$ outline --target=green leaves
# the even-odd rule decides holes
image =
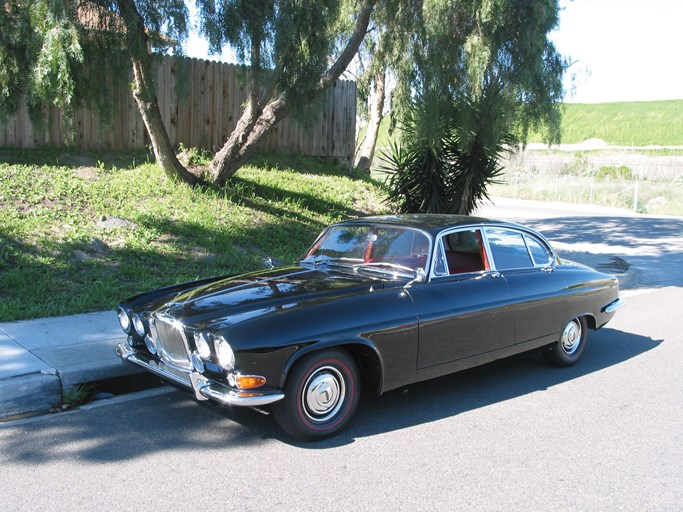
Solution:
[[[0,42],[0,121],[8,117],[16,110],[21,93],[27,89],[30,74],[26,72],[34,58],[39,43],[32,30],[30,20],[29,11],[26,6],[14,1],[0,0]]]
[[[37,97],[42,102],[46,103],[51,100],[65,112],[69,111],[74,95],[75,83],[71,71],[72,61],[82,62],[83,54],[76,28],[67,20],[58,20],[49,16],[38,23],[37,28],[42,35],[42,44],[33,68],[33,80]]]
[[[501,113],[490,102],[494,99],[485,95],[476,100],[461,99],[453,104],[449,112],[435,110],[436,103],[418,97],[410,110],[407,123],[402,125],[402,145],[392,142],[390,150],[382,156],[384,163],[382,170],[389,174],[390,200],[397,204],[402,213],[437,213],[470,214],[481,200],[487,197],[486,189],[502,171],[499,161],[509,144],[513,142],[513,136],[505,130],[499,131],[496,124],[490,120]]]
[[[149,41],[152,52],[165,52],[172,46],[178,53],[180,41],[187,36],[188,13],[184,0],[138,0],[134,3],[146,32],[136,35],[141,44],[134,48],[127,44],[136,38],[126,38],[128,28],[122,14],[120,1],[79,0],[0,0],[0,115],[0,119],[12,115],[18,107],[18,100],[22,95],[26,95],[34,117],[39,116],[42,107],[53,103],[61,109],[67,130],[72,109],[81,103],[96,108],[105,121],[116,101],[113,96],[115,82],[122,80],[128,81],[130,74],[130,53],[137,51],[147,54],[148,46],[143,43]]]

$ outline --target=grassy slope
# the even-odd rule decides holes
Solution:
[[[671,100],[669,101],[635,102],[623,102],[592,104],[565,104],[562,125],[562,143],[569,144],[578,143],[591,138],[601,138],[611,145],[640,147],[649,145],[672,146],[683,146],[683,100]],[[382,123],[377,145],[381,147],[388,145],[388,115]],[[542,136],[537,133],[531,135],[529,142],[542,142]]]
[[[665,146],[683,146],[683,100],[672,100],[668,101],[638,102],[622,102],[595,104],[565,104],[562,126],[562,143],[578,143],[591,138],[603,139],[611,145],[632,146],[660,145]],[[541,137],[535,134],[530,142],[541,142]]]
[[[325,225],[349,217],[382,211],[383,194],[376,184],[366,179],[350,177],[330,164],[305,159],[267,160],[243,168],[223,191],[186,187],[169,181],[156,165],[54,165],[56,153],[2,151],[0,162],[0,321],[59,315],[111,308],[126,296],[158,286],[209,276],[244,272],[261,268],[261,259],[268,255],[293,263]]]

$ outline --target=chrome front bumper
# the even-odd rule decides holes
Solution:
[[[199,372],[182,370],[168,366],[164,363],[137,353],[125,343],[119,343],[116,348],[116,352],[123,361],[143,368],[167,380],[193,390],[196,399],[201,401],[212,400],[225,404],[235,406],[260,406],[272,403],[284,398],[284,393],[278,392],[267,394],[260,393],[256,390],[242,391],[213,380],[208,379]]]

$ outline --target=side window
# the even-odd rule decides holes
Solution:
[[[552,262],[552,255],[548,251],[545,245],[535,238],[531,236],[525,235],[526,242],[529,250],[531,254],[534,261],[535,266],[546,266]]]
[[[443,247],[442,239],[439,239],[436,248],[434,268],[434,274],[437,276],[443,276],[448,275],[448,272],[445,259]]]
[[[482,271],[487,268],[485,252],[483,246],[481,232],[479,229],[472,229],[453,232],[445,235],[440,238],[437,246],[437,252],[434,271],[436,275],[450,275]]]
[[[517,268],[526,268],[533,267],[534,265],[526,245],[523,234],[519,232],[507,229],[499,228],[487,228],[486,233],[489,244],[496,269],[501,270]]]

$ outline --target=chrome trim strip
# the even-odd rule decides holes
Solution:
[[[621,298],[620,297],[603,308],[604,313],[612,313],[622,307],[626,304],[625,300]]]
[[[248,391],[248,396],[244,396],[244,392],[231,389],[224,385],[214,381],[210,381],[198,372],[187,372],[187,380],[163,368],[166,364],[141,357],[126,344],[121,343],[116,346],[116,352],[123,361],[139,366],[161,377],[193,390],[196,400],[204,401],[210,399],[230,406],[260,406],[269,404],[283,399],[285,395],[281,392],[265,395],[260,395],[253,391]]]
[[[198,379],[198,391],[206,398],[218,401],[225,404],[243,406],[260,406],[269,404],[280,400],[284,398],[284,393],[276,393],[269,395],[258,395],[254,393],[253,396],[240,396],[238,392],[230,390],[226,391],[223,390],[224,386],[216,384],[202,378]]]

